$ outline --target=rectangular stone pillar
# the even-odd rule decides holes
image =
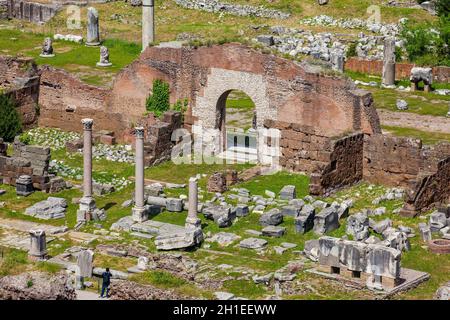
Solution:
[[[132,217],[134,221],[139,222],[145,222],[148,218],[148,211],[145,207],[144,190],[144,151],[144,127],[136,127],[135,130],[136,143],[135,158],[135,204],[132,210]]]
[[[98,12],[95,8],[91,7],[88,8],[87,19],[87,30],[86,45],[89,46],[96,46],[100,45],[99,26],[99,16]]]
[[[143,0],[142,3],[142,52],[147,48],[149,44],[155,42],[155,34],[154,11],[154,0]]]
[[[395,38],[386,38],[384,41],[384,55],[383,60],[382,83],[383,86],[391,86],[395,85]]]

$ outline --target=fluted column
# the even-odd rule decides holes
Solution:
[[[28,256],[33,260],[40,260],[44,259],[47,255],[46,242],[46,235],[44,230],[31,230],[29,231],[30,237],[30,249],[28,253]]]
[[[387,86],[391,86],[395,85],[395,68],[396,64],[395,55],[395,38],[386,38],[384,41],[384,51],[382,77],[382,85]]]
[[[135,143],[136,147],[135,154],[135,205],[132,210],[133,220],[137,222],[142,222],[148,219],[147,211],[145,207],[144,190],[144,127],[136,127],[135,130]]]

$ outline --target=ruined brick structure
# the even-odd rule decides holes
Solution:
[[[23,125],[26,127],[32,125],[37,121],[39,92],[40,85],[39,83],[40,79],[36,65],[32,59],[28,58],[15,58],[7,56],[0,56],[0,91],[13,98],[17,106],[19,114],[21,115]]]
[[[57,13],[61,6],[54,4],[46,4],[29,1],[17,0],[7,0],[7,17],[12,18],[19,19],[37,23],[44,23],[50,20]]]
[[[13,145],[14,153],[12,157],[8,157],[5,155],[0,155],[0,178],[3,184],[7,184],[15,186],[16,182],[16,179],[23,175],[28,175],[32,177],[33,185],[34,189],[45,191],[49,191],[50,187],[50,176],[48,172],[50,157],[50,148],[37,146],[25,145],[16,139]],[[5,149],[1,147],[4,144],[0,144],[0,149]]]
[[[224,132],[224,114],[226,98],[232,90],[240,90],[246,93],[255,103],[257,128],[273,129],[280,133],[280,165],[289,171],[308,173],[311,177],[310,190],[312,194],[325,194],[337,188],[344,187],[362,180],[405,188],[409,191],[404,213],[409,215],[418,213],[447,199],[450,194],[448,186],[448,158],[450,154],[449,143],[430,147],[414,139],[397,138],[381,134],[380,124],[371,93],[357,88],[354,83],[316,65],[295,62],[261,52],[239,44],[227,44],[207,47],[160,46],[147,48],[139,58],[118,74],[111,89],[101,88],[86,84],[66,72],[45,66],[41,70],[40,100],[41,110],[39,125],[57,127],[67,130],[81,131],[80,122],[82,118],[94,118],[96,130],[113,131],[118,141],[133,142],[132,128],[138,123],[146,128],[145,154],[145,165],[150,166],[169,159],[174,143],[171,138],[174,130],[182,126],[190,130],[194,124]],[[170,102],[174,103],[180,99],[188,99],[189,105],[182,124],[182,115],[175,112],[166,113],[162,119],[157,119],[151,115],[146,116],[145,102],[150,93],[154,79],[162,79],[170,84]],[[264,163],[262,155],[258,154],[259,160]]]

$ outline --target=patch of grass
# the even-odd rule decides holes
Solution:
[[[25,251],[11,248],[0,247],[0,251],[2,251],[3,257],[0,261],[0,276],[14,275],[22,272],[26,270],[26,267],[28,263],[27,257],[27,253]]]
[[[49,273],[53,273],[53,274],[57,273],[62,269],[61,266],[56,264],[44,261],[37,263],[36,268],[41,271]]]
[[[237,296],[252,299],[262,298],[261,297],[268,292],[262,285],[256,285],[253,281],[247,280],[229,280],[224,282],[223,289]]]
[[[132,276],[132,280],[145,284],[149,284],[153,285],[157,287],[166,288],[177,288],[187,284],[187,281],[181,278],[177,277],[172,274],[168,272],[162,271],[146,271],[146,272],[138,274]]]
[[[428,145],[436,144],[440,142],[450,142],[450,134],[437,132],[431,132],[418,130],[413,128],[409,128],[390,126],[382,126],[383,130],[385,130],[392,134],[397,136],[417,138],[422,140],[423,144],[430,144]]]

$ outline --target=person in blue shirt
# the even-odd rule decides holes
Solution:
[[[106,290],[106,296],[105,294],[106,299],[109,295],[109,292],[110,280],[112,276],[112,275],[109,270],[109,268],[106,268],[106,270],[102,275],[102,285],[101,296],[99,297],[103,298]]]

